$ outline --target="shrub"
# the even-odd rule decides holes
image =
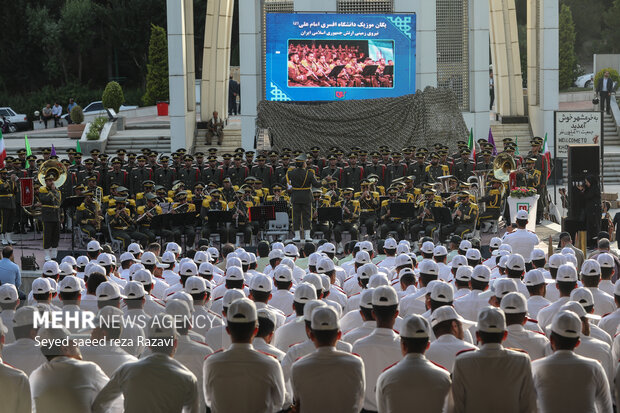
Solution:
[[[604,75],[605,72],[608,71],[610,72],[610,77],[613,81],[614,82],[620,82],[620,75],[617,70],[616,70],[612,68],[604,68],[597,72],[594,79],[594,88],[596,89],[597,86],[599,81]]]
[[[108,121],[107,117],[97,117],[91,124],[90,128],[86,136],[88,140],[98,140],[100,137],[101,132],[104,126],[107,122]]]
[[[168,49],[166,33],[165,29],[155,25],[151,25],[151,36],[149,46],[149,52],[147,68],[146,91],[142,99],[144,106],[150,106],[154,105],[159,101],[167,101],[169,97],[168,58]]]
[[[125,101],[122,89],[119,83],[114,81],[110,81],[106,86],[103,93],[102,97],[102,101],[104,108],[112,108],[118,113],[121,106]]]
[[[72,109],[70,115],[71,121],[76,124],[80,124],[84,121],[84,117],[82,107],[78,105],[75,105]]]

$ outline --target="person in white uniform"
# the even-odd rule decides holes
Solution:
[[[379,377],[377,384],[377,404],[379,413],[398,412],[411,411],[413,401],[417,410],[427,412],[440,412],[446,403],[451,385],[450,373],[427,359],[424,354],[429,345],[430,327],[428,321],[420,315],[411,315],[404,320],[400,333],[400,341],[403,358],[396,364],[385,370]]]
[[[182,412],[195,413],[199,412],[199,391],[196,376],[178,361],[173,359],[178,345],[178,334],[175,328],[175,322],[171,315],[162,313],[155,316],[148,325],[147,336],[151,341],[150,354],[136,362],[124,364],[112,376],[109,382],[99,393],[92,406],[92,413],[102,413],[107,412],[109,407],[121,394],[124,398],[124,408],[126,412],[143,411],[160,413],[169,412]]]
[[[212,354],[204,360],[203,369],[204,392],[207,405],[215,412],[256,413],[263,412],[273,412],[281,410],[285,397],[285,386],[281,368],[276,358],[259,352],[253,348],[252,343],[258,329],[257,320],[257,311],[253,302],[245,297],[231,303],[227,312],[227,330],[230,334],[232,343],[230,347],[224,351]],[[241,393],[230,389],[244,389]]]
[[[469,328],[475,324],[463,318],[458,314],[452,306],[443,306],[432,312],[430,319],[430,325],[436,340],[431,343],[426,353],[426,357],[431,361],[439,365],[448,371],[452,372],[455,360],[458,354],[464,351],[474,350],[478,348],[464,340],[464,330]]]
[[[513,254],[520,254],[525,259],[527,264],[531,262],[531,254],[533,250],[540,242],[538,236],[533,232],[526,229],[529,216],[527,211],[521,210],[516,213],[516,221],[517,229],[511,232],[508,232],[503,236],[502,243],[511,246]]]
[[[293,284],[293,274],[290,268],[284,265],[278,265],[273,272],[275,291],[273,291],[271,299],[269,300],[269,304],[281,311],[288,317],[293,311],[294,294],[290,291]]]
[[[287,354],[272,345],[275,328],[277,322],[277,318],[274,312],[266,308],[257,309],[258,323],[258,331],[255,338],[254,337],[253,345],[256,350],[266,354],[274,356],[280,363]]]
[[[608,333],[612,337],[614,337],[620,325],[620,281],[617,281],[614,287],[614,299],[617,309],[611,313],[604,315],[598,325],[602,329]]]
[[[478,296],[488,289],[491,273],[488,267],[481,265],[477,265],[473,271],[471,277],[470,285],[471,289],[470,293],[455,301],[454,306],[456,311],[464,318],[468,320],[472,320],[477,319],[478,309],[487,304],[488,299],[486,300]]]
[[[578,277],[576,268],[570,264],[564,264],[559,267],[557,271],[555,287],[559,293],[559,298],[547,307],[541,309],[538,314],[538,323],[544,328],[552,323],[551,322],[561,306],[570,300],[570,292],[577,287],[577,283]]]
[[[553,354],[532,363],[532,371],[534,383],[538,393],[538,404],[541,410],[550,413],[572,411],[586,413],[602,412],[611,413],[613,408],[608,382],[601,364],[594,360],[577,355],[574,351],[580,340],[582,325],[581,321],[577,315],[570,311],[561,311],[554,316],[551,327],[550,341]]]
[[[614,258],[611,254],[607,253],[600,253],[596,258],[601,268],[601,280],[598,286],[602,291],[610,295],[614,295],[614,283],[612,282],[612,278],[615,274],[615,262]]]
[[[374,290],[374,288],[369,288],[362,291],[361,296],[359,313],[363,321],[361,326],[355,328],[346,333],[343,337],[342,340],[347,342],[353,345],[356,341],[369,335],[373,332],[376,327],[376,323],[374,319],[372,301]]]
[[[4,335],[4,345],[14,343],[15,339],[12,328],[15,311],[20,303],[18,293],[15,285],[6,283],[0,286],[0,318],[7,330]]]
[[[508,334],[503,344],[507,348],[521,349],[526,351],[532,360],[536,360],[545,356],[545,352],[548,348],[549,340],[542,334],[524,328],[527,318],[528,310],[527,301],[524,295],[518,292],[511,292],[504,296],[501,301],[500,307],[505,313]]]
[[[213,350],[217,352],[218,350],[227,348],[231,344],[230,337],[224,324],[219,326],[216,326],[208,330],[205,339],[205,343]],[[222,299],[222,315],[226,317],[228,308],[233,301],[245,297],[243,290],[237,289],[228,289],[225,293]]]
[[[312,312],[311,329],[311,339],[316,348],[314,352],[304,357],[293,364],[291,376],[291,381],[295,404],[298,412],[314,412],[324,410],[326,405],[332,411],[358,413],[362,408],[365,387],[364,364],[360,357],[336,349],[336,344],[341,335],[337,312],[331,307],[320,307]]]
[[[293,308],[295,312],[295,317],[275,331],[273,345],[280,350],[285,352],[294,345],[302,342],[307,338],[304,320],[304,306],[308,301],[317,299],[316,290],[312,284],[303,282],[296,287],[294,295]]]
[[[14,343],[8,345],[3,348],[3,358],[6,363],[24,372],[29,376],[35,370],[47,361],[41,352],[40,347],[35,340],[38,329],[33,328],[34,320],[34,314],[39,311],[36,307],[30,306],[25,306],[18,309],[15,313],[13,323],[13,331],[16,339]]]
[[[582,265],[580,273],[584,287],[589,289],[591,291],[594,298],[594,313],[601,316],[613,312],[616,308],[616,307],[613,297],[605,292],[599,289],[598,285],[599,285],[601,277],[601,267],[597,260],[591,259],[586,259]]]
[[[524,277],[523,282],[527,289],[530,297],[527,300],[528,311],[530,318],[537,320],[538,314],[541,309],[551,304],[551,302],[545,298],[547,287],[547,282],[552,281],[545,278],[540,270],[536,269],[527,272]],[[555,288],[554,284],[551,288]]]
[[[476,336],[481,349],[462,353],[457,357],[454,368],[452,388],[453,412],[484,412],[495,411],[500,404],[502,412],[536,412],[536,390],[533,383],[530,358],[526,353],[510,350],[503,347],[501,343],[507,336],[505,316],[502,310],[494,307],[484,307],[479,312]]]
[[[8,331],[8,329],[4,324],[0,317],[0,389],[2,389],[2,401],[0,407],[0,411],[10,413],[31,413],[32,409],[31,404],[31,394],[28,376],[22,371],[8,365],[4,363],[1,357],[4,338]]]

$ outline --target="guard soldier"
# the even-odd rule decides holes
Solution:
[[[121,167],[125,167],[127,163],[127,161],[125,158],[125,157],[127,154],[126,150],[121,148],[116,151],[116,156],[121,162]]]
[[[186,249],[190,249],[193,248],[195,237],[195,222],[187,222],[181,225],[172,226],[172,231],[174,239],[177,244],[181,244],[181,235],[186,235]],[[196,209],[194,203],[188,203],[186,191],[180,191],[175,196],[175,202],[172,207],[171,213],[175,214],[196,213]]]
[[[341,168],[337,166],[337,158],[334,154],[328,155],[328,167],[321,169],[321,178],[325,180],[328,176],[332,179],[336,181],[340,184],[342,181],[343,172]]]
[[[246,151],[245,154],[245,162],[246,166],[251,169],[255,164],[254,160],[254,156],[255,152],[253,151]]]
[[[27,155],[28,166],[26,170],[28,178],[29,177],[37,177],[38,171],[38,169],[36,163],[36,159],[37,161],[36,155],[29,155],[28,157]]]
[[[90,152],[91,160],[92,158],[94,162],[94,166],[97,168],[99,166],[100,162],[99,156],[101,152],[97,149],[92,149]]]
[[[159,160],[161,166],[154,172],[155,180],[154,178],[156,184],[162,186],[167,190],[170,190],[172,187],[172,182],[177,180],[177,175],[175,171],[170,168],[169,161],[170,157],[166,155],[162,155]]]
[[[261,179],[263,183],[266,187],[271,187],[274,177],[274,170],[272,166],[266,164],[266,157],[262,154],[257,156],[257,165],[252,167],[250,175]],[[249,163],[248,166],[252,166]]]
[[[431,160],[431,164],[427,166],[425,170],[426,175],[425,181],[431,183],[438,182],[438,177],[442,176],[446,176],[450,174],[449,169],[447,165],[440,164],[440,157],[438,153],[432,152],[430,155]]]
[[[249,170],[247,166],[242,165],[242,156],[238,153],[234,158],[234,164],[229,168],[226,176],[230,178],[233,185],[237,186],[241,186],[244,182],[245,178],[249,175]]]
[[[61,212],[60,208],[62,199],[62,195],[55,185],[55,181],[59,178],[58,173],[50,169],[45,176],[45,185],[39,189],[39,203],[42,209],[41,216],[43,224],[43,247],[45,251],[45,260],[47,261],[56,258],[58,245],[60,236]]]
[[[364,167],[365,177],[367,178],[371,175],[375,174],[378,178],[379,186],[384,186],[385,184],[386,170],[386,166],[380,163],[380,153],[375,151],[371,153],[371,163]]]
[[[96,177],[96,182],[99,182],[99,177],[98,173],[95,168],[95,161],[91,158],[89,158],[84,161],[84,169],[77,173],[77,183],[80,184],[87,185],[87,179],[92,176]]]
[[[162,214],[162,208],[157,203],[157,196],[150,192],[145,194],[146,204],[137,208],[137,217],[135,222],[138,227],[137,230],[147,237],[147,242],[150,243],[155,242],[158,234],[151,228],[151,224],[154,217]],[[158,231],[161,236],[168,242],[172,241],[172,231],[163,228]]]
[[[484,233],[488,232],[493,223],[488,221],[496,221],[500,217],[502,196],[501,191],[502,182],[491,176],[490,180],[491,188],[485,196],[480,198],[478,202],[485,202],[485,211],[480,213],[479,221],[481,225]]]
[[[148,155],[148,167],[150,167],[154,174],[160,167],[160,166],[157,162],[157,152],[153,151],[149,151],[147,157]]]
[[[212,227],[215,227],[220,236],[220,243],[226,243],[228,235],[228,232],[226,228],[226,223],[208,223],[208,211],[224,211],[228,210],[228,205],[225,201],[221,199],[222,194],[220,189],[217,188],[210,191],[209,196],[204,199],[202,204],[201,211],[202,233],[203,238],[209,239],[211,233]]]
[[[146,194],[150,193],[154,193],[154,181],[150,180],[147,180],[143,182],[143,191],[136,194],[135,195],[135,205],[138,206],[142,206],[146,204],[146,197],[145,199]]]
[[[491,151],[487,149],[486,149],[482,151],[481,158],[476,164],[475,170],[493,170],[493,161],[491,157]]]
[[[387,165],[386,178],[385,186],[390,186],[394,180],[405,177],[407,174],[407,166],[401,162],[401,154],[398,152],[392,152],[391,156],[393,161]]]
[[[467,149],[463,149],[461,152],[461,159],[454,164],[453,175],[459,180],[466,183],[468,178],[473,175],[474,165],[470,160],[471,150]]]
[[[377,210],[379,206],[379,192],[371,191],[370,182],[368,179],[363,179],[360,184],[360,191],[354,195],[354,198],[360,202],[360,226],[365,226],[368,235],[373,235],[377,219]]]
[[[99,183],[102,188],[105,189],[105,184],[107,181],[107,176],[110,171],[110,167],[108,163],[109,156],[102,152],[99,156],[99,163],[96,169],[99,174]]]
[[[100,225],[103,218],[100,205],[93,199],[94,193],[91,191],[86,191],[81,194],[85,197],[83,203],[77,207],[76,221],[79,223],[81,231],[87,234],[89,238],[94,239],[97,232],[101,231]]]
[[[359,191],[361,182],[364,178],[364,167],[357,165],[358,156],[355,152],[351,152],[348,156],[348,166],[344,168],[343,172],[343,176],[344,180],[343,185],[345,187],[353,188],[354,192]]]
[[[409,171],[414,178],[414,184],[417,186],[421,185],[424,182],[426,182],[426,169],[427,165],[425,159],[425,153],[421,147],[416,154],[416,160]]]
[[[360,202],[353,199],[354,189],[349,187],[344,189],[342,192],[342,199],[335,203],[335,206],[342,208],[343,214],[342,221],[336,224],[334,228],[334,240],[342,247],[341,243],[342,241],[342,232],[345,231],[349,232],[352,240],[357,240],[359,235]]]
[[[73,155],[73,160],[74,164],[70,166],[70,171],[76,174],[76,175],[83,170],[84,170],[84,166],[82,163],[82,154],[78,152]],[[35,159],[36,161],[36,156]]]
[[[283,154],[281,157],[281,161],[279,166],[275,168],[274,175],[274,182],[281,185],[286,185],[286,173],[292,168],[290,165],[290,154]]]
[[[129,172],[131,172],[137,165],[136,161],[137,155],[136,153],[130,152],[128,153],[127,154],[127,162],[125,166],[125,169]]]
[[[111,163],[112,163],[112,170],[108,172],[104,186],[104,192],[107,196],[110,192],[110,185],[114,184],[125,187],[129,185],[129,176],[128,172],[122,169],[122,161],[118,158],[114,158]]]
[[[185,155],[183,158],[184,164],[179,170],[177,174],[177,179],[183,182],[186,188],[194,188],[195,183],[199,182],[201,174],[197,168],[193,166],[193,157],[190,155]]]
[[[232,184],[232,181],[230,177],[226,177],[222,182],[221,197],[222,195],[223,200],[227,203],[231,202],[235,200],[235,190]]]
[[[14,245],[15,243],[12,239],[13,228],[14,224],[16,209],[16,202],[15,198],[16,190],[16,182],[18,179],[16,175],[11,175],[9,178],[7,169],[4,166],[0,171],[0,207],[1,227],[2,245]]]
[[[220,177],[221,171],[218,166],[217,161],[217,156],[213,155],[209,155],[207,159],[209,163],[202,169],[201,179],[203,183],[213,182],[220,183],[222,178]]]
[[[434,232],[438,228],[438,223],[436,223],[432,208],[435,207],[439,208],[444,206],[440,200],[436,199],[436,191],[430,188],[425,190],[424,195],[424,199],[418,204],[419,212],[416,224],[410,228],[411,240],[419,240],[419,233],[423,231],[426,236],[433,236]]]
[[[137,158],[138,166],[130,171],[130,187],[129,189],[131,194],[136,194],[142,187],[142,182],[146,180],[150,180],[153,178],[153,174],[152,169],[146,166],[147,161],[147,157],[144,155],[139,155]]]
[[[293,227],[295,234],[293,241],[300,242],[301,238],[301,230],[303,227],[304,233],[304,237],[307,242],[313,241],[310,234],[311,206],[312,202],[311,187],[320,187],[320,183],[316,178],[313,169],[306,169],[306,164],[307,158],[305,154],[301,154],[295,158],[295,168],[287,172],[286,177],[287,183],[291,189],[291,200],[293,212]]]
[[[442,237],[444,238],[451,233],[462,237],[467,233],[473,231],[478,219],[479,212],[478,211],[478,205],[471,202],[471,194],[467,191],[461,191],[459,194],[459,203],[456,204],[456,209],[453,215],[453,224],[445,225],[442,229]]]

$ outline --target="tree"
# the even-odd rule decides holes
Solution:
[[[121,105],[124,103],[124,97],[122,89],[119,83],[112,81],[106,85],[102,97],[102,103],[105,108],[112,108],[118,113]]]
[[[84,61],[84,55],[91,50],[96,33],[93,29],[97,23],[97,18],[93,2],[90,0],[67,0],[61,11],[60,24],[63,34],[65,38],[63,43],[73,49],[77,55],[77,78],[81,83]]]
[[[559,16],[559,89],[566,89],[572,86],[576,78],[577,68],[577,61],[575,51],[575,41],[576,37],[575,28],[570,7],[564,4],[561,8]]]
[[[617,41],[620,41],[620,34],[617,29],[617,25],[620,18],[620,0],[614,0],[612,5],[605,14],[603,19],[605,22],[607,27],[604,31],[604,36],[606,43],[605,53],[618,53],[620,50],[620,46]]]
[[[149,46],[149,55],[147,67],[146,92],[142,99],[145,106],[154,105],[159,101],[167,101],[169,97],[168,58],[168,50],[167,37],[165,29],[159,26],[153,24],[151,27],[151,36]]]

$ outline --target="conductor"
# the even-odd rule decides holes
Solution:
[[[302,153],[295,158],[295,168],[289,170],[286,174],[288,189],[292,191],[291,196],[294,235],[293,242],[301,242],[301,228],[303,228],[305,241],[308,242],[312,241],[310,234],[312,212],[311,211],[312,199],[311,187],[321,187],[320,182],[316,179],[314,170],[306,168],[307,155]]]

